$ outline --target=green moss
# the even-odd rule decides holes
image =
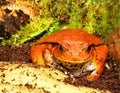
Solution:
[[[55,19],[54,21],[53,18],[49,18],[43,17],[45,18],[35,17],[37,18],[33,21],[32,21],[24,27],[21,27],[21,31],[20,31],[16,34],[12,35],[12,37],[8,40],[4,40],[3,39],[2,44],[6,44],[13,45],[11,44],[17,45],[21,44],[31,39],[32,39],[38,35],[42,34],[43,32],[48,30],[49,28],[50,30],[50,26],[54,23],[55,23]]]
[[[78,28],[83,29],[89,33],[93,34],[96,33],[101,34],[103,39],[105,39],[107,38],[109,33],[116,29],[120,26],[120,14],[119,10],[120,8],[120,4],[119,0],[78,0],[39,0],[35,2],[36,1],[32,0],[30,4],[35,9],[37,17],[32,21],[24,27],[21,27],[21,30],[16,34],[11,36],[13,37],[8,40],[3,40],[2,44],[21,44],[28,41],[29,40],[33,39],[41,34],[45,31],[47,32],[42,36],[46,36],[60,29],[65,28]]]

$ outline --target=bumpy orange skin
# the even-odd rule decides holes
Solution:
[[[70,67],[68,67],[70,70],[71,65],[80,65],[89,62],[91,62],[92,65],[93,63],[94,69],[88,76],[87,74],[87,79],[90,80],[96,80],[99,78],[103,71],[104,70],[105,60],[107,56],[108,52],[108,48],[104,43],[103,41],[96,37],[92,35],[87,33],[80,29],[63,29],[65,30],[61,30],[50,35],[37,41],[31,48],[31,56],[32,62],[36,63],[40,65],[42,65],[51,66],[52,62],[51,59],[53,55],[56,59],[57,59],[61,61],[61,63],[65,64],[67,63],[68,65],[71,64]],[[50,60],[44,60],[43,56],[44,54],[46,58]],[[89,67],[88,65],[88,67],[87,70]]]

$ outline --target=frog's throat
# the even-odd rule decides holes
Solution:
[[[94,62],[93,61],[92,59],[84,61],[74,61],[64,60],[60,60],[54,57],[53,60],[53,62],[57,62],[57,63],[61,64],[66,67],[66,66],[71,67],[77,67],[78,66],[79,67],[89,62],[90,63]]]
[[[67,63],[76,64],[80,64],[92,61],[93,59],[93,57],[90,57],[86,59],[76,60],[67,60],[61,59],[57,57],[54,56],[54,58],[62,62]]]

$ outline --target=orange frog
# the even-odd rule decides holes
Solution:
[[[105,60],[107,56],[108,52],[108,48],[104,43],[103,41],[96,37],[92,35],[87,33],[80,29],[65,29],[54,33],[39,40],[31,47],[31,51],[30,55],[32,60],[32,62],[36,63],[40,65],[46,66],[58,69],[64,72],[65,73],[75,77],[79,77],[84,75],[86,76],[88,80],[97,80],[103,72],[105,64]]]

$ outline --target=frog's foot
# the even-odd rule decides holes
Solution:
[[[47,47],[44,51],[43,56],[44,61],[46,66],[52,67],[53,61],[53,56],[51,52]]]
[[[98,80],[98,79],[101,75],[102,74],[104,69],[104,65],[103,62],[97,61],[95,62],[99,62],[99,64],[97,63],[98,64],[94,66],[96,67],[95,70],[92,71],[87,77],[87,79],[91,81],[94,80]]]

